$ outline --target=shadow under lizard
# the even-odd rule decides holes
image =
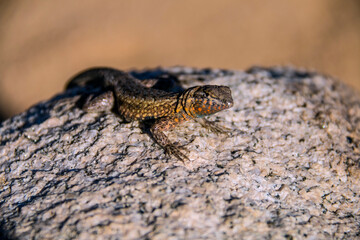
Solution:
[[[150,132],[154,140],[168,153],[183,161],[189,159],[167,137],[163,132],[173,128],[183,122],[190,120],[196,120],[204,127],[217,133],[222,133],[226,131],[221,127],[212,122],[205,120],[204,117],[234,106],[230,88],[225,86],[210,85],[196,86],[179,93],[172,93],[148,87],[145,81],[139,80],[122,71],[110,68],[93,68],[84,71],[72,78],[67,85],[66,89],[77,87],[84,87],[89,86],[100,87],[103,89],[101,94],[95,97],[89,96],[83,107],[84,110],[90,112],[106,112],[113,111],[118,114],[128,122],[139,121],[153,120],[150,126]]]

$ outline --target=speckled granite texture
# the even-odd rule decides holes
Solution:
[[[234,107],[209,118],[234,131],[228,136],[214,134],[201,127],[198,123],[188,122],[167,133],[171,140],[184,146],[191,161],[183,163],[166,155],[139,127],[139,123],[121,123],[114,114],[85,113],[76,106],[81,90],[70,90],[36,106],[0,124],[0,218],[2,237],[27,239],[360,239],[360,150],[360,97],[337,81],[323,75],[290,68],[253,68],[246,72],[175,67],[166,69],[154,69],[134,74],[142,78],[155,78],[159,77],[177,79],[185,88],[202,84],[219,84],[229,86],[233,91]]]

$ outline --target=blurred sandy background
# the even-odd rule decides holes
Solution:
[[[63,90],[65,82],[73,75],[79,71],[92,66],[110,66],[122,69],[140,69],[148,67],[180,65],[236,69],[243,70],[254,65],[272,66],[282,64],[291,64],[317,70],[337,77],[360,91],[360,0],[301,0],[296,1],[280,0],[271,0],[215,1],[209,0],[177,1],[164,0],[78,1],[71,0],[47,1],[12,1],[0,1],[0,114],[3,119],[20,112],[39,101],[44,100]]]

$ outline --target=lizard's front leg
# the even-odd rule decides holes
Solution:
[[[161,118],[155,121],[155,123],[151,126],[150,131],[154,139],[165,151],[167,153],[174,156],[180,160],[184,162],[184,160],[189,160],[189,158],[178,149],[168,138],[163,132],[164,131],[172,129],[181,122],[185,121],[185,119],[183,119],[176,117],[167,117],[165,118]]]

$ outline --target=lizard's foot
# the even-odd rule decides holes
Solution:
[[[157,79],[144,79],[146,80],[142,80],[140,83],[144,86],[148,88],[152,88],[158,81]]]
[[[163,147],[166,153],[170,155],[175,157],[183,162],[191,160],[188,157],[180,151],[179,148],[172,144],[171,145],[167,145]]]
[[[113,108],[115,100],[113,93],[114,92],[108,91],[107,92],[101,93],[102,94],[96,96],[90,95],[86,100],[82,108],[83,108],[84,111],[89,112],[105,112],[109,111]]]
[[[217,134],[226,134],[228,135],[231,131],[232,130],[225,127],[219,125],[214,122],[209,121],[205,119],[201,118],[202,119],[196,119],[196,121],[202,125],[202,126],[210,131],[211,131]]]

